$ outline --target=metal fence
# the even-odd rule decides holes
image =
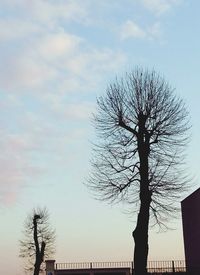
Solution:
[[[147,265],[147,269],[149,273],[171,273],[186,272],[185,261],[183,260],[177,260],[175,261],[149,261]]]
[[[61,270],[66,269],[64,270],[77,269],[90,269],[95,268],[93,269],[104,268],[127,268],[134,269],[133,262],[131,261],[122,261],[120,262],[91,262],[71,263],[56,263],[56,270]],[[185,260],[176,260],[174,261],[148,261],[147,267],[148,273],[153,274],[157,274],[162,273],[160,274],[167,273],[181,273],[186,272],[185,264]]]
[[[64,269],[68,269],[66,270],[73,269],[87,269],[96,268],[94,269],[103,268],[131,268],[132,270],[132,262],[130,261],[123,261],[119,262],[88,262],[70,263],[56,263],[56,268],[57,270]]]

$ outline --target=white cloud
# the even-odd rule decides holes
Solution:
[[[31,8],[33,16],[38,20],[45,23],[46,24],[54,24],[59,20],[63,19],[73,21],[81,22],[83,23],[87,21],[87,5],[82,3],[81,1],[77,1],[69,0],[67,1],[63,0],[50,2],[50,1],[39,0],[37,1],[31,1],[31,5],[29,1],[28,0],[30,6],[27,8],[29,9]]]
[[[160,23],[158,22],[156,22],[152,25],[142,28],[134,22],[130,20],[128,20],[121,26],[120,35],[121,39],[123,40],[131,38],[136,39],[154,39],[159,38],[161,34],[161,30]]]
[[[120,52],[105,48],[98,50],[81,37],[77,35],[72,34],[67,31],[67,23],[75,21],[84,24],[90,20],[88,14],[93,4],[89,1],[73,0],[46,1],[42,0],[35,1],[17,0],[8,1],[2,0],[2,4],[6,11],[12,12],[15,16],[10,16],[6,15],[0,22],[0,39],[4,48],[0,53],[1,62],[0,67],[1,72],[0,79],[0,84],[1,88],[10,92],[48,93],[53,90],[57,92],[62,91],[74,91],[87,89],[86,85],[92,87],[97,79],[101,79],[101,75],[105,72],[110,72],[120,66],[125,62],[125,56]],[[90,73],[87,72],[88,68]]]
[[[7,18],[3,18],[5,19],[0,19],[0,41],[5,42],[11,40],[22,39],[26,37],[27,39],[27,36],[35,34],[41,31],[41,27],[38,26],[38,25],[28,21],[26,21],[19,19]]]
[[[16,15],[21,17],[41,23],[49,27],[53,27],[55,23],[62,19],[71,21],[82,22],[82,23],[87,21],[87,2],[81,3],[84,1],[79,0],[73,1],[75,0],[67,0],[51,1],[39,0],[35,1],[31,0],[30,1],[24,0],[1,0],[1,4],[4,9],[14,10]]]
[[[146,36],[146,32],[134,22],[130,20],[127,21],[122,25],[120,35],[121,33],[121,39],[134,38],[145,38]]]
[[[6,1],[2,0],[6,10],[10,10],[10,15],[0,20],[0,38],[1,42],[0,60],[0,86],[2,95],[0,122],[1,126],[0,145],[1,154],[0,161],[0,202],[9,203],[13,202],[21,191],[24,185],[34,176],[41,175],[45,177],[50,164],[56,164],[55,158],[59,156],[64,161],[70,159],[70,154],[66,154],[66,149],[69,144],[75,146],[80,143],[82,144],[88,130],[89,118],[94,107],[88,97],[99,90],[102,85],[103,76],[115,73],[118,68],[122,67],[125,62],[125,55],[119,51],[97,45],[91,45],[87,39],[68,31],[68,23],[74,21],[84,24],[88,22],[86,5],[81,1],[32,1],[18,0]]]
[[[55,78],[56,72],[54,68],[46,64],[40,60],[35,60],[32,56],[26,55],[26,51],[23,52],[19,51],[16,56],[4,56],[0,65],[0,69],[2,73],[0,75],[0,85],[2,89],[12,92],[21,92],[25,91],[29,93],[31,89],[41,87],[44,83],[50,79]]]
[[[64,21],[66,25],[66,23],[75,21],[83,24],[87,23],[89,16],[87,16],[87,5],[79,1],[66,0],[52,1],[48,1],[40,0],[34,1],[18,0],[6,1],[2,0],[1,8],[5,10],[5,16],[0,19],[0,41],[13,40],[19,40],[24,38],[26,39],[32,35],[40,35],[44,32],[56,32],[61,29],[63,29],[62,24]],[[7,15],[6,12],[8,9],[11,15]],[[13,17],[12,12],[14,15]]]
[[[63,58],[63,56],[69,56],[73,54],[78,47],[82,39],[80,37],[73,35],[71,35],[63,31],[60,32],[48,34],[39,40],[37,41],[37,45],[35,45],[36,49],[42,58],[49,60],[56,59],[60,57]]]
[[[142,3],[145,8],[146,8],[157,15],[160,15],[168,11],[173,7],[180,3],[181,0],[141,0]]]
[[[0,77],[0,84],[2,88],[11,92],[26,92],[45,93],[49,93],[56,90],[57,93],[62,92],[87,90],[89,91],[88,87],[94,86],[95,81],[97,86],[98,80],[100,80],[103,73],[111,71],[119,67],[125,62],[125,56],[120,52],[116,52],[110,49],[105,48],[98,50],[90,46],[83,38],[69,34],[62,30],[55,32],[45,32],[38,36],[32,39],[30,43],[24,43],[21,49],[16,49],[13,57],[12,49],[7,49],[7,53],[4,53],[0,67],[1,72]]]
[[[125,58],[124,54],[120,52],[116,52],[110,49],[104,48],[103,47],[100,51],[94,48],[88,48],[85,50],[77,52],[77,55],[70,59],[68,64],[71,72],[84,78],[91,79],[92,81],[92,77],[94,80],[103,73],[111,71],[118,68],[121,65],[125,62]]]

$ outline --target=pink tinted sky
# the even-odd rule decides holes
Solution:
[[[1,0],[0,5],[0,114],[0,206],[1,222],[0,231],[1,253],[0,261],[3,274],[24,274],[20,269],[21,263],[18,256],[20,239],[24,220],[28,212],[38,205],[47,207],[51,214],[51,220],[57,231],[57,251],[55,257],[57,261],[132,260],[133,244],[131,233],[134,227],[135,216],[131,217],[124,214],[125,205],[111,206],[95,201],[83,184],[89,170],[89,161],[91,150],[91,143],[95,138],[90,119],[98,95],[103,94],[109,82],[138,65],[153,68],[165,76],[181,97],[185,100],[190,112],[192,127],[187,159],[188,170],[194,177],[194,185],[190,192],[199,187],[199,118],[200,114],[199,71],[199,57],[200,39],[196,31],[199,25],[199,1],[181,0],[100,0],[66,0],[52,1]],[[158,234],[153,230],[150,234],[150,252],[149,259],[184,259],[181,220],[172,222],[175,230]]]

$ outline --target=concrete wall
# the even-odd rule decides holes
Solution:
[[[189,196],[181,202],[182,214],[183,231],[184,243],[185,250],[186,266],[188,270],[191,269],[199,269],[200,271],[200,188],[199,188]]]

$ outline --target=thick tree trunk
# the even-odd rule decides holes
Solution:
[[[36,262],[34,268],[34,274],[32,275],[39,275],[40,269],[40,265],[42,265],[38,262]]]
[[[135,244],[134,255],[134,275],[146,275],[147,273],[147,268],[148,248],[148,237],[149,217],[149,210],[151,198],[150,200],[150,195],[149,193],[149,198],[146,198],[146,201],[141,202],[141,205],[137,221],[137,225],[134,231],[133,232],[133,236]]]
[[[140,162],[140,170],[139,168],[140,176],[140,207],[138,215],[136,228],[133,232],[133,236],[135,244],[134,255],[134,269],[135,275],[146,275],[147,273],[148,244],[148,239],[149,217],[149,213],[151,201],[151,192],[149,189],[149,166],[148,161],[150,149],[149,139],[149,135],[145,127],[146,120],[146,116],[141,112],[139,115],[139,122],[138,127],[139,125],[138,136],[138,150]]]

